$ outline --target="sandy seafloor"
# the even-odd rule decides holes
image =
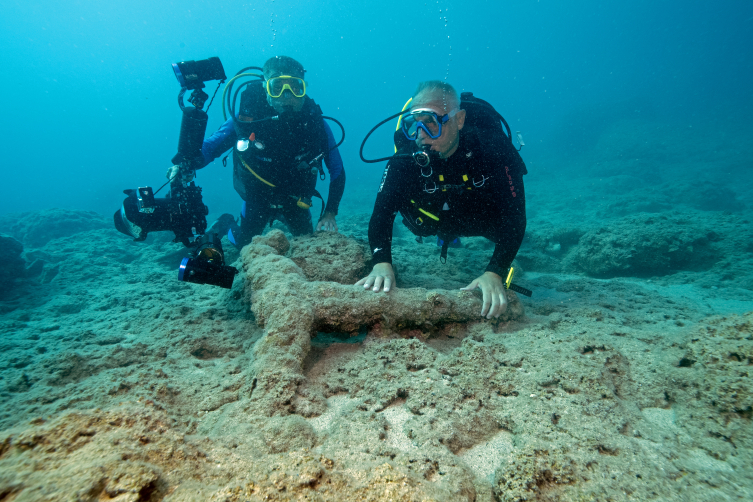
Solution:
[[[713,134],[668,123],[628,122],[609,124],[596,144],[567,160],[528,162],[528,234],[516,261],[520,271],[515,281],[535,291],[532,299],[521,298],[500,323],[467,317],[467,304],[476,310],[478,299],[457,292],[484,269],[492,247],[482,238],[467,238],[442,266],[434,242],[419,244],[397,223],[394,246],[400,288],[391,301],[322,279],[350,280],[364,269],[363,248],[371,208],[357,204],[361,198],[373,199],[372,189],[347,191],[338,220],[342,237],[320,235],[292,241],[288,252],[278,231],[239,252],[226,245],[229,261],[243,269],[232,290],[178,283],[176,268],[186,251],[163,233],[136,244],[112,229],[110,215],[55,209],[0,217],[5,252],[0,307],[0,501],[405,500],[425,501],[614,500],[753,500],[753,234],[753,183],[750,135]]]

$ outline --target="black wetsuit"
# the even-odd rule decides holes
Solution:
[[[239,126],[230,119],[215,133],[204,141],[202,151],[206,165],[229,149],[235,147],[239,138],[238,127],[243,138],[253,137],[246,151],[241,152],[234,148],[233,155],[234,164],[233,173],[234,187],[244,201],[241,213],[240,233],[231,231],[228,235],[230,241],[240,247],[250,242],[253,236],[261,234],[265,226],[273,218],[283,221],[294,236],[311,233],[313,228],[310,210],[297,206],[297,198],[314,196],[317,174],[307,170],[298,170],[302,162],[308,163],[321,154],[318,163],[324,162],[330,174],[329,195],[325,210],[336,215],[345,186],[345,173],[332,131],[322,117],[318,107],[307,95],[301,113],[283,116],[278,120],[252,120],[278,115],[268,104],[262,86],[258,84],[250,87],[242,96],[240,120],[244,121]],[[245,103],[247,92],[251,103]]]
[[[374,264],[383,262],[392,263],[391,247],[393,222],[398,211],[403,215],[405,224],[414,233],[422,236],[437,235],[446,242],[460,236],[484,236],[496,244],[492,258],[486,270],[504,277],[522,242],[526,226],[524,186],[522,176],[527,172],[524,164],[511,145],[495,145],[493,139],[481,138],[475,130],[467,128],[461,131],[458,149],[447,159],[432,160],[431,167],[421,169],[412,158],[396,156],[388,163],[379,189],[369,227],[369,240]]]

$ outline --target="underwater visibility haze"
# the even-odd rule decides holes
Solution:
[[[236,501],[269,500],[563,501],[570,500],[753,500],[753,124],[753,4],[748,1],[486,1],[384,1],[68,2],[3,0],[0,21],[3,170],[4,191],[0,201],[0,241],[7,252],[0,270],[0,500]],[[162,186],[177,150],[181,118],[173,63],[219,57],[227,76],[283,54],[304,64],[307,95],[346,128],[339,150],[347,178],[337,217],[338,231],[295,236],[278,220],[241,251],[223,236],[224,264],[239,271],[225,287],[178,281],[178,267],[192,253],[169,232],[153,232],[141,243],[117,231],[112,221],[129,188]],[[398,287],[385,295],[352,285],[371,271],[368,228],[386,163],[366,164],[358,156],[364,137],[378,122],[400,111],[421,81],[441,80],[488,102],[506,119],[525,165],[526,235],[513,263],[516,284],[533,292],[531,298],[508,291],[508,308],[497,320],[481,317],[481,293],[460,291],[486,269],[495,244],[482,237],[463,237],[442,264],[435,237],[416,238],[397,216],[391,239]],[[224,166],[221,157],[197,172],[209,225],[224,213],[239,217],[242,200],[233,188],[232,153]],[[392,155],[395,120],[372,134],[362,151],[368,159]],[[207,138],[223,125],[223,83],[208,110]],[[327,201],[330,174],[316,186]],[[204,89],[211,99],[220,82],[211,80]],[[314,226],[322,206],[314,198]]]

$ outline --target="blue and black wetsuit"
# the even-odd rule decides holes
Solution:
[[[205,166],[233,147],[233,173],[234,187],[244,201],[242,209],[240,232],[231,231],[228,236],[233,243],[240,247],[250,242],[253,236],[261,234],[266,224],[276,217],[286,224],[293,235],[300,235],[313,232],[313,228],[310,210],[297,206],[297,198],[314,196],[317,174],[302,168],[321,154],[330,175],[329,194],[325,210],[337,214],[345,183],[345,174],[341,157],[335,146],[336,142],[329,125],[323,120],[318,106],[307,95],[301,112],[281,115],[278,120],[253,121],[254,115],[240,115],[240,125],[231,119],[226,122],[211,136],[204,141],[202,149]],[[254,113],[256,120],[278,114],[264,102]],[[236,147],[239,136],[250,139],[249,148],[242,153]]]
[[[368,235],[372,254],[372,263],[392,262],[391,246],[393,222],[398,212],[402,214],[404,224],[415,234],[421,236],[437,235],[445,242],[464,236],[482,236],[495,243],[495,249],[486,270],[504,277],[522,242],[526,228],[525,199],[523,176],[526,172],[525,166],[511,145],[503,147],[487,140],[483,144],[477,131],[467,128],[461,131],[458,149],[449,158],[433,160],[430,167],[421,169],[410,157],[395,157],[387,165],[381,183],[370,222]]]

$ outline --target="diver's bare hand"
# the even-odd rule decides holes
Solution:
[[[355,285],[363,285],[364,289],[371,289],[375,292],[379,292],[381,288],[386,293],[390,291],[395,282],[395,276],[393,268],[391,264],[386,262],[375,264],[371,273],[366,277],[358,281]]]
[[[487,319],[498,318],[507,309],[507,299],[504,284],[502,279],[498,274],[487,271],[461,290],[468,291],[476,289],[477,287],[481,288],[483,299],[483,303],[481,316],[486,316]]]
[[[335,214],[329,211],[325,211],[318,223],[315,231],[323,230],[328,231],[338,232],[338,228],[335,219]]]

